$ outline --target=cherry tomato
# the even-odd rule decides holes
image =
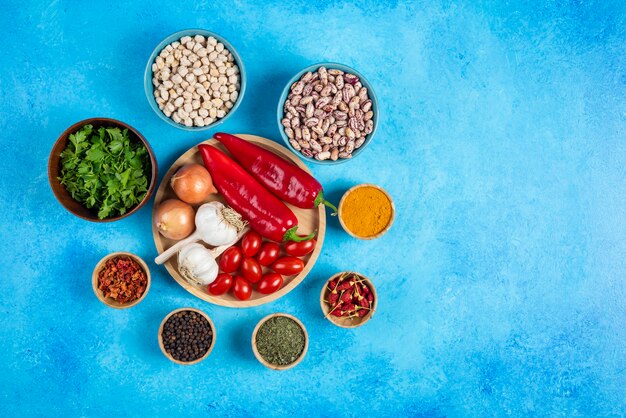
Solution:
[[[256,257],[257,261],[263,266],[270,266],[273,262],[277,260],[280,254],[280,245],[276,243],[272,242],[265,242],[261,247]]]
[[[262,269],[260,265],[256,259],[249,257],[244,257],[244,258],[241,264],[241,272],[244,278],[251,282],[251,283],[255,283],[259,281],[262,275]]]
[[[276,291],[283,286],[283,278],[280,274],[274,273],[269,273],[262,276],[261,280],[257,284],[257,289],[260,293],[265,294],[270,294]]]
[[[246,300],[250,298],[252,292],[252,288],[249,282],[243,278],[237,275],[234,280],[233,290],[235,297],[241,300]]]
[[[306,241],[298,242],[291,241],[286,243],[285,248],[285,252],[290,255],[294,256],[298,256],[298,257],[306,255],[312,252],[316,245],[316,239],[311,239]]]
[[[304,262],[300,259],[292,256],[288,256],[279,259],[273,263],[271,267],[275,272],[283,275],[290,276],[301,272],[304,268]]]
[[[208,292],[214,295],[221,295],[229,291],[232,286],[233,282],[233,278],[230,274],[224,273],[220,273],[213,282],[208,285]]]
[[[220,257],[219,266],[222,271],[226,273],[233,273],[238,269],[243,257],[241,249],[238,247],[234,246],[227,249]]]
[[[243,254],[248,257],[254,257],[260,249],[262,242],[262,238],[260,234],[252,230],[245,234],[241,242],[241,246],[243,251]]]

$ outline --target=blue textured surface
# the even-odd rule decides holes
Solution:
[[[579,416],[623,415],[626,408],[626,2],[549,1],[519,6],[518,2],[482,2],[471,5],[436,1],[412,6],[374,1],[353,5],[313,5],[301,0],[272,5],[244,1],[136,2],[123,6],[110,2],[3,2],[0,20],[4,33],[0,58],[0,117],[1,139],[0,211],[1,227],[0,416],[35,415],[73,416],[190,415],[254,416],[289,413],[317,416],[419,415],[424,416],[546,415]],[[163,172],[185,150],[208,135],[184,132],[166,125],[150,109],[142,88],[143,69],[154,46],[167,34],[188,27],[204,27],[222,34],[238,48],[248,71],[248,92],[238,112],[220,129],[280,139],[275,119],[276,101],[287,79],[305,65],[325,60],[341,61],[363,72],[376,88],[381,108],[380,126],[374,141],[360,157],[342,166],[310,166],[335,200],[350,186],[364,181],[380,184],[394,196],[398,213],[395,225],[384,238],[367,243],[351,239],[330,221],[323,253],[311,274],[294,292],[274,303],[245,311],[216,307],[189,296],[163,269],[152,265],[153,286],[146,300],[132,310],[114,311],[97,302],[89,285],[92,268],[104,254],[122,249],[150,259],[156,255],[150,231],[150,204],[128,219],[110,224],[92,224],[69,215],[55,200],[47,184],[46,163],[53,141],[71,123],[94,115],[122,119],[139,129],[152,144]],[[352,331],[335,328],[321,316],[317,296],[326,276],[350,268],[374,278],[380,297],[379,312],[365,327]],[[209,358],[195,367],[181,367],[168,362],[159,351],[156,334],[160,320],[169,310],[188,305],[208,311],[218,328],[217,346]],[[257,319],[279,310],[301,317],[311,336],[310,352],[298,368],[282,373],[265,370],[250,353],[250,336]]]

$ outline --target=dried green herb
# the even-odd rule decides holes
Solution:
[[[150,162],[148,152],[144,144],[137,140],[131,140],[127,129],[111,128],[100,128],[95,132],[92,125],[86,125],[77,132],[69,136],[68,145],[61,154],[61,163],[62,167],[60,180],[72,197],[89,209],[93,208],[97,210],[100,219],[122,214],[142,201],[147,192],[150,173]]]
[[[287,365],[296,361],[303,351],[305,346],[305,337],[304,332],[297,322],[289,318],[281,316],[277,316],[271,318],[262,324],[258,331],[256,338],[256,344],[259,354],[269,363],[276,365]]]

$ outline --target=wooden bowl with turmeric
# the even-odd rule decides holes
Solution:
[[[395,214],[395,206],[389,194],[382,188],[373,184],[359,184],[349,189],[343,196],[339,204],[338,211],[338,215],[339,221],[344,230],[350,235],[358,239],[368,240],[379,238],[389,230],[393,222]]]

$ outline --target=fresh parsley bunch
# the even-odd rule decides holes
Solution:
[[[150,172],[150,160],[146,147],[139,141],[130,139],[127,129],[111,128],[100,128],[95,132],[92,125],[86,125],[77,132],[69,136],[69,143],[61,154],[61,163],[62,167],[60,181],[74,199],[89,208],[96,208],[100,219],[123,214],[142,201],[147,192]]]

